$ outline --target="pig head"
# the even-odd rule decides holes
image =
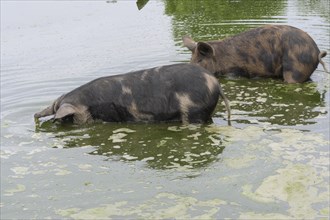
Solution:
[[[175,64],[118,75],[99,78],[79,87],[55,100],[50,106],[40,112],[35,114],[36,119],[47,116],[54,115],[54,120],[64,121],[69,120],[78,124],[87,123],[97,120],[101,120],[111,122],[148,122],[171,121],[180,121],[184,123],[204,123],[211,119],[211,116],[216,106],[220,96],[224,99],[229,119],[230,115],[230,110],[229,103],[220,86],[217,79],[213,75],[203,68],[196,65],[188,64]]]
[[[250,78],[257,77],[262,77],[283,78],[285,82],[292,83],[301,83],[309,80],[311,75],[321,62],[326,72],[328,72],[321,58],[328,54],[324,51],[320,51],[312,38],[305,32],[297,28],[285,25],[267,25],[262,27],[256,28],[226,39],[220,41],[196,42],[188,36],[183,37],[183,43],[192,53],[191,63],[199,65],[205,68],[216,75],[227,75],[242,76]]]

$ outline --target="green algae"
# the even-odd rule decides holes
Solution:
[[[210,219],[215,218],[215,216],[223,205],[227,205],[227,202],[219,199],[203,200],[188,196],[182,196],[171,193],[159,193],[152,199],[145,201],[138,205],[133,205],[126,201],[116,202],[112,204],[105,204],[99,207],[82,210],[77,208],[61,209],[56,211],[56,213],[64,217],[69,217],[75,219],[110,219],[114,218],[135,216],[139,218],[146,219]],[[196,216],[192,216],[190,212],[197,209],[200,210],[200,214]]]
[[[250,212],[240,213],[239,219],[264,220],[279,220],[284,219],[282,220],[291,219],[296,219],[289,216],[278,213],[260,213]]]
[[[4,190],[5,193],[4,196],[14,196],[14,194],[22,192],[24,192],[26,189],[25,185],[21,184],[16,184],[16,187],[14,188]]]
[[[328,189],[324,187],[322,178],[313,167],[302,164],[289,164],[288,166],[277,170],[277,174],[264,179],[260,186],[252,193],[252,186],[248,185],[243,186],[243,195],[244,195],[253,200],[260,202],[265,202],[269,203],[279,201],[283,201],[288,203],[289,207],[288,211],[293,218],[314,218],[319,213],[312,206],[313,203],[326,202],[329,195]],[[320,193],[325,189],[327,191]]]

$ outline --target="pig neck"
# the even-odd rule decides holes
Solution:
[[[214,64],[216,71],[216,75],[222,75],[226,74],[229,70],[237,66],[238,64],[237,47],[240,45],[237,45],[237,36],[233,37],[230,37],[220,41],[212,41],[208,43],[211,44],[215,51],[215,60]]]

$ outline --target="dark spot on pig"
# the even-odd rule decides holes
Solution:
[[[301,72],[297,70],[293,70],[292,73],[292,78],[297,82],[303,82],[305,81],[305,77]]]
[[[307,52],[302,53],[298,54],[298,61],[302,63],[307,64],[311,63],[313,60],[313,58],[311,54]]]
[[[206,116],[200,113],[202,112],[198,111],[198,107],[191,107],[190,109],[189,107],[188,113],[189,111],[188,115],[188,119],[190,122],[197,123],[201,123],[201,122],[210,120],[209,118],[205,117]],[[207,112],[209,112],[213,110],[209,108],[208,108],[204,110]]]
[[[280,57],[278,56],[273,56],[273,64],[276,64],[273,66],[278,66],[278,65],[280,62]]]
[[[252,56],[253,57],[250,57],[253,63],[254,64],[258,63],[257,62],[256,58]]]
[[[264,66],[265,72],[266,70],[268,74],[274,73],[273,72],[273,55],[269,53],[269,52],[264,49],[262,49],[261,51],[260,49],[259,60],[261,60]]]
[[[238,67],[232,67],[234,68],[230,68],[228,71],[228,72],[231,76],[246,77],[250,77],[249,73],[247,73],[245,69]]]
[[[283,39],[287,39],[289,43],[289,45],[288,46],[292,48],[292,47],[296,45],[304,47],[305,45],[306,47],[306,43],[307,43],[305,39],[301,37],[297,37],[297,33],[295,32],[287,32],[283,34]]]
[[[283,53],[282,63],[283,65],[283,69],[286,71],[290,71],[294,68],[292,66],[293,62],[293,59],[289,57],[289,53],[288,55],[289,51],[287,50],[286,49]]]
[[[272,49],[273,50],[274,50],[274,46],[276,42],[275,38],[268,38],[268,41],[267,39],[268,43]]]
[[[105,121],[122,122],[131,121],[134,119],[132,115],[130,114],[125,106],[115,105],[113,104],[115,103],[103,103],[98,105],[90,107],[90,111],[92,115],[98,115],[98,119]]]
[[[266,34],[268,30],[266,29],[262,29],[261,28],[260,35]]]
[[[273,77],[280,78],[281,78],[283,74],[283,67],[281,64],[279,67],[278,65],[276,69],[275,70],[275,76]]]
[[[249,57],[248,53],[239,49],[237,52],[241,59],[242,60],[246,62],[247,64],[249,61]]]
[[[266,55],[265,53],[264,60],[264,64],[265,70],[269,71],[267,73],[270,75],[274,73],[273,60],[273,56],[267,53]]]

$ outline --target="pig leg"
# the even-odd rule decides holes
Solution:
[[[298,79],[297,75],[299,74],[296,74],[292,71],[283,71],[283,77],[285,82],[290,83],[301,83],[305,81],[297,81],[297,77]]]
[[[307,81],[310,79],[310,75],[312,74],[314,70],[310,63],[302,64],[304,63],[299,62],[298,57],[294,55],[290,55],[292,56],[289,56],[283,64],[283,77],[285,82],[290,83],[302,83]]]
[[[310,79],[310,75],[312,74],[304,74],[297,70],[293,71],[283,71],[283,77],[285,82],[290,83],[302,83],[308,81]]]

